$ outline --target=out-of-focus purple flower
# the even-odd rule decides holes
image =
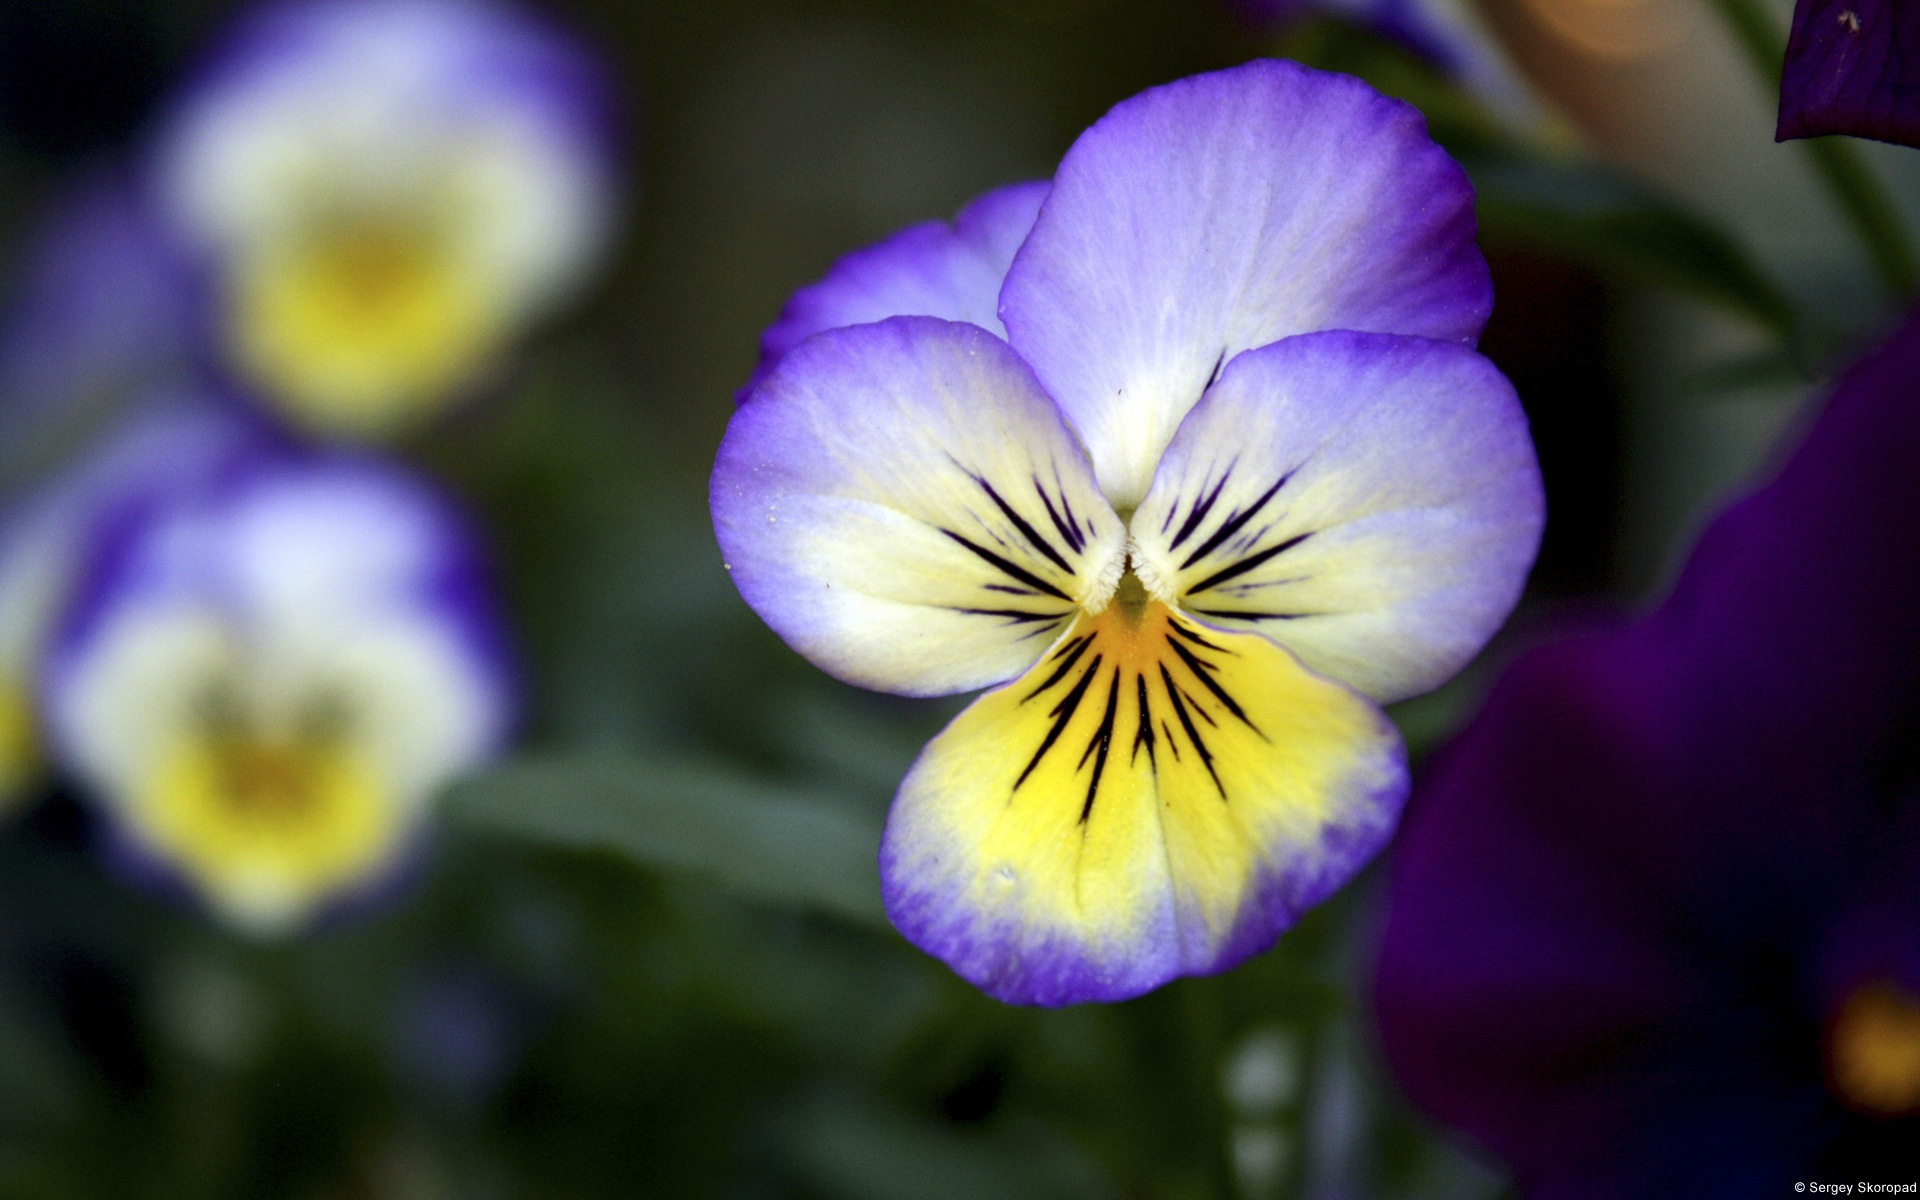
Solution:
[[[496,750],[507,729],[513,690],[492,600],[466,522],[421,482],[371,460],[261,452],[210,486],[137,508],[103,534],[82,589],[41,665],[41,693],[55,759],[88,789],[126,845],[184,880],[220,917],[248,932],[271,934],[293,929],[330,902],[373,888],[403,862],[440,787]]]
[[[1411,109],[1350,78],[1267,60],[1158,87],[1120,104],[1076,140],[1051,183],[992,192],[949,226],[921,226],[844,261],[791,304],[763,344],[770,367],[735,413],[715,465],[711,497],[717,535],[741,594],[789,644],[840,679],[908,695],[990,689],[925,749],[895,798],[880,856],[890,918],[910,939],[1001,1000],[1045,1005],[1121,998],[1244,960],[1353,875],[1388,835],[1405,789],[1404,753],[1378,703],[1434,688],[1475,654],[1515,603],[1538,542],[1543,500],[1524,417],[1507,381],[1472,349],[1491,305],[1487,269],[1473,241],[1472,190]]]
[[[1920,318],[1844,378],[1804,441],[1772,482],[1722,515],[1705,533],[1670,598],[1645,620],[1536,651],[1506,674],[1475,723],[1437,762],[1410,807],[1398,851],[1376,990],[1388,1055],[1415,1101],[1509,1160],[1528,1196],[1785,1195],[1795,1180],[1893,1178],[1864,1172],[1911,1164],[1920,1124],[1920,620]]]
[[[1798,0],[1785,60],[1777,132],[1778,141],[1838,133],[1920,147],[1920,10],[1908,0]]]
[[[0,316],[0,414],[15,452],[45,424],[55,423],[78,407],[112,403],[185,362],[193,328],[188,273],[167,244],[134,185],[113,175],[89,180],[62,197],[31,241]]]
[[[332,434],[376,436],[417,424],[476,386],[524,328],[572,291],[603,248],[615,201],[608,86],[586,48],[528,14],[487,0],[298,0],[262,10],[244,21],[167,122],[155,150],[156,193],[168,226],[211,276],[216,300],[215,343],[248,385],[306,428]]]
[[[472,1110],[486,1102],[514,1067],[525,1040],[527,1018],[519,999],[505,981],[483,970],[444,968],[412,983],[399,996],[393,1049],[394,1067],[403,1080],[435,1100],[458,1109]]]

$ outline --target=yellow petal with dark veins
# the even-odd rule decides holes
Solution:
[[[1180,975],[1220,970],[1259,950],[1364,864],[1389,833],[1407,788],[1404,753],[1395,728],[1368,698],[1304,668],[1292,654],[1260,635],[1222,633],[1146,598],[1130,575],[1116,603],[1076,625],[1025,677],[978,699],[927,748],[900,789],[881,854],[889,912],[904,934],[989,993],[1013,1002],[1055,1004],[1132,996]]]

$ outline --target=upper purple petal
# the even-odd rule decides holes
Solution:
[[[880,321],[895,316],[928,316],[974,324],[1004,337],[997,311],[1000,287],[1019,247],[1030,231],[1050,184],[1038,181],[1003,187],[984,194],[960,212],[952,223],[934,221],[912,226],[879,243],[845,255],[819,281],[796,292],[761,338],[759,365],[738,396],[743,401],[781,358],[803,339],[828,329]]]
[[[1920,10],[1907,0],[1799,0],[1785,59],[1776,139],[1780,140],[1841,133],[1920,147]]]
[[[1080,137],[1063,160],[1034,229],[1016,257],[1001,295],[1001,314],[1012,342],[1071,419],[1086,445],[1108,497],[1122,510],[1137,505],[1174,430],[1222,365],[1236,354],[1294,334],[1332,329],[1411,334],[1473,345],[1492,306],[1487,268],[1474,243],[1473,194],[1461,169],[1429,139],[1418,111],[1352,78],[1264,60],[1158,87],[1122,102]]]

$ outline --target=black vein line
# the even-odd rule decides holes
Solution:
[[[1056,720],[1031,760],[1023,770],[1013,786],[1013,790],[1017,791],[1050,750],[1072,718],[1102,664],[1102,657],[1096,654],[1083,675],[1068,694],[1048,713]]]
[[[1072,506],[1064,482],[1060,480],[1057,463],[1055,469],[1056,488],[1059,494],[1061,510],[1069,525],[1077,530],[1081,528],[1082,523]],[[1091,537],[1094,533],[1094,522],[1089,518],[1084,524],[1084,537]]]
[[[1290,474],[1284,475],[1244,511],[1236,510],[1225,519],[1217,530],[1182,562],[1181,570],[1189,568],[1212,552],[1247,525],[1271,500],[1286,484],[1290,478]]]
[[[1173,680],[1164,663],[1161,663],[1159,670],[1176,716],[1183,727],[1224,800],[1226,793],[1214,766],[1212,755],[1190,717],[1180,695],[1180,690]]]
[[[1040,594],[1029,588],[995,583],[983,584],[983,589],[1010,595],[1025,596],[1032,596]]]
[[[1067,594],[1024,568],[950,530],[941,528],[940,532],[1015,580],[1048,595],[1064,600],[1072,600]]]
[[[1005,516],[1034,548],[1069,575],[1073,575],[1073,569],[1064,556],[1001,496],[989,481],[979,476],[974,476],[975,481]]]
[[[1224,346],[1210,372],[1204,390],[1211,387],[1219,378],[1227,357],[1227,348]]]
[[[1209,610],[1195,608],[1190,610],[1194,614],[1215,619],[1236,619],[1254,621],[1279,620],[1293,620],[1323,614],[1278,612]]]
[[[1231,477],[1234,464],[1230,463],[1210,493],[1203,498],[1197,499],[1190,509],[1189,515],[1169,545],[1169,550],[1177,550],[1197,529],[1211,511],[1225,485]]]
[[[1069,614],[1065,612],[1035,612],[1013,609],[996,609],[958,606],[946,606],[952,611],[964,614],[997,617],[1004,618],[1015,624],[1024,624],[1039,621],[1056,621]]]
[[[1157,767],[1156,736],[1153,729],[1154,721],[1150,706],[1149,694],[1144,674],[1136,674],[1138,719],[1129,759],[1129,765],[1137,761],[1138,752],[1144,747],[1148,753],[1151,769],[1157,777]]]
[[[1167,744],[1174,755],[1176,763],[1182,761],[1177,742],[1170,727],[1163,718],[1159,723]]]
[[[1065,652],[1067,656],[1047,679],[1021,699],[1021,705],[1051,689],[1065,676],[1093,642],[1093,635],[1084,635],[1067,644],[1070,649],[1055,652],[1055,658]]]
[[[1079,823],[1084,825],[1089,818],[1109,755],[1116,718],[1120,683],[1121,668],[1116,665],[1109,691],[1109,695],[1102,723],[1081,760],[1082,765],[1097,744],[1097,753],[1088,790],[1079,818]]]
[[[1309,532],[1298,535],[1261,552],[1232,564],[1207,577],[1200,582],[1186,589],[1186,595],[1191,595],[1205,591],[1255,569],[1280,554],[1296,546],[1313,535]]]
[[[1077,555],[1084,551],[1085,541],[1080,531],[1063,519],[1037,475],[1033,475],[1032,480],[1036,492],[1039,496],[1055,529]],[[1062,487],[1062,507],[1066,506],[1065,493]]]
[[[1177,634],[1209,650],[1230,654],[1234,653],[1227,648],[1211,642],[1202,636],[1196,631],[1176,621],[1169,621],[1170,628]]]
[[[1177,641],[1168,638],[1168,644],[1201,682],[1231,713],[1250,729],[1258,733],[1262,732],[1247,716],[1242,708],[1212,674],[1216,668],[1206,663]]]

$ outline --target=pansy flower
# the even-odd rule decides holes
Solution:
[[[1844,134],[1920,147],[1920,11],[1906,0],[1800,0],[1796,8],[1784,66],[1777,135],[1778,140],[1833,134]]]
[[[1529,1197],[1785,1196],[1797,1182],[1909,1181],[1920,1126],[1920,562],[1920,319],[1845,378],[1778,477],[1721,515],[1703,536],[1670,597],[1646,619],[1540,649],[1515,666],[1419,789],[1399,841],[1377,986],[1377,1010],[1388,1055],[1414,1100],[1509,1161]]]
[[[57,760],[100,804],[129,861],[157,865],[186,883],[216,914],[245,931],[267,934],[289,931],[333,900],[374,887],[404,861],[438,788],[494,751],[505,733],[512,689],[495,615],[468,530],[446,503],[412,478],[372,462],[268,453],[200,489],[133,510],[110,532],[41,670],[44,707]]]
[[[1044,1005],[1133,996],[1180,975],[1218,971],[1259,950],[1368,860],[1391,830],[1406,786],[1402,746],[1379,705],[1436,687],[1477,651],[1515,603],[1541,531],[1542,492],[1524,417],[1506,380],[1471,349],[1491,306],[1486,268],[1473,243],[1472,192],[1412,109],[1349,78],[1268,60],[1155,88],[1117,106],[1069,149],[989,306],[983,292],[947,295],[937,312],[825,329],[785,351],[735,414],[718,456],[711,493],[717,535],[741,594],[792,647],[848,682],[914,696],[989,689],[925,749],[896,796],[880,857],[890,917],[908,937],[997,998]],[[808,302],[823,311],[834,288],[879,278],[936,278],[936,264],[1001,239],[1027,217],[1008,204],[1006,229],[931,231],[842,264]],[[953,272],[964,293],[992,272]]]
[[[217,299],[214,336],[223,356],[248,383],[302,425],[327,433],[374,436],[416,423],[477,384],[515,335],[573,288],[603,241],[609,216],[611,171],[604,82],[584,49],[525,15],[479,0],[310,0],[267,10],[246,21],[167,124],[155,155],[160,204],[179,238],[208,270]]]

